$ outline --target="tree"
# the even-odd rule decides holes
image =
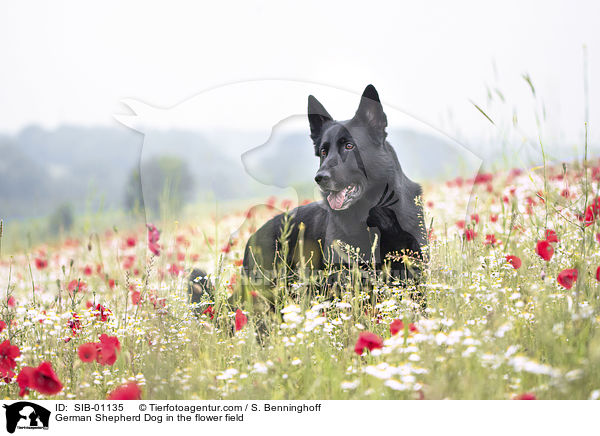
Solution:
[[[52,234],[63,233],[69,231],[73,226],[74,221],[73,212],[72,206],[68,203],[64,203],[57,207],[57,208],[49,218],[49,229]]]

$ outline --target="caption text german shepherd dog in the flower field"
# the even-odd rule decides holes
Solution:
[[[339,247],[350,246],[354,248],[352,257],[361,265],[375,265],[379,269],[386,265],[386,273],[394,279],[414,278],[414,272],[409,269],[405,254],[418,259],[423,259],[422,248],[427,240],[420,197],[422,188],[403,173],[394,149],[386,140],[387,119],[375,87],[369,85],[365,89],[354,118],[346,121],[335,121],[318,100],[311,95],[308,99],[308,117],[315,154],[321,161],[315,178],[324,200],[297,207],[288,213],[275,216],[251,236],[246,246],[243,263],[244,272],[249,283],[264,283],[265,279],[277,276],[278,266],[284,264],[292,270],[300,268],[312,271],[333,270],[347,263],[349,252]]]

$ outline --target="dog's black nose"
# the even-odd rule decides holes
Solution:
[[[320,171],[316,174],[315,179],[315,181],[319,184],[323,183],[327,183],[331,178],[328,172],[324,171]]]

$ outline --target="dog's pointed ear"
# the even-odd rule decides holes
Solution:
[[[315,143],[321,135],[322,129],[325,123],[333,120],[322,104],[313,96],[309,94],[308,101],[308,117],[310,126],[311,134],[311,138]]]
[[[382,143],[384,142],[387,135],[385,129],[387,126],[387,118],[385,114],[377,92],[374,86],[369,84],[365,89],[362,95],[360,104],[354,117],[354,119],[368,127],[373,135]]]

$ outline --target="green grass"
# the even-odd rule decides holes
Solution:
[[[64,387],[58,398],[98,399],[131,378],[142,386],[143,399],[507,399],[531,391],[538,399],[587,399],[600,393],[599,291],[595,276],[600,254],[596,238],[597,224],[585,226],[575,216],[594,200],[598,180],[592,176],[592,168],[571,167],[562,181],[557,177],[563,169],[547,166],[545,178],[537,169],[509,179],[505,174],[494,174],[491,193],[484,184],[474,186],[478,224],[467,217],[466,225],[478,234],[468,242],[456,222],[465,219],[470,187],[429,186],[425,191],[427,222],[433,218],[435,237],[429,245],[430,259],[420,289],[426,295],[426,308],[410,299],[411,288],[380,285],[372,293],[356,283],[341,283],[342,293],[336,298],[305,296],[306,281],[299,278],[282,284],[284,298],[278,312],[265,314],[259,306],[229,298],[239,290],[239,266],[246,238],[250,235],[251,224],[237,234],[230,251],[222,252],[248,205],[229,205],[216,220],[207,213],[193,213],[194,219],[160,222],[162,253],[155,258],[145,249],[146,232],[142,226],[110,233],[79,234],[79,245],[66,247],[61,241],[45,245],[48,268],[38,270],[33,259],[39,256],[39,245],[1,256],[0,279],[7,295],[16,298],[16,306],[9,307],[5,298],[1,309],[1,318],[9,325],[0,335],[21,349],[15,370],[50,361]],[[171,275],[172,263],[184,269],[198,264],[212,272],[218,288],[214,300],[200,303],[200,313],[210,304],[215,307],[216,316],[198,315],[198,309],[190,304],[183,273]],[[98,341],[99,334],[106,333],[120,339],[121,350],[114,366],[81,362],[76,351],[82,343]],[[546,228],[555,230],[560,240],[549,263],[534,252]],[[385,339],[383,348],[359,355],[353,350],[360,332],[370,331]],[[578,268],[580,277],[575,286],[567,290],[556,282],[561,269]],[[113,312],[107,323],[99,320],[85,302],[100,303]],[[270,333],[262,345],[256,338],[257,321],[266,318]],[[243,308],[249,321],[240,331],[234,332],[235,309]],[[87,291],[70,297],[67,286],[79,278],[87,283]],[[18,398],[17,383],[1,384],[3,398]],[[82,328],[74,337],[68,323],[74,311],[80,315]],[[394,319],[404,319],[405,330],[392,337],[389,326]],[[505,255],[518,255],[524,263],[518,270],[506,263]],[[274,212],[263,211],[253,218],[258,226]],[[132,305],[132,289],[141,292],[141,305]],[[494,234],[501,244],[485,244],[485,235]],[[136,247],[124,247],[126,237],[136,235]],[[558,195],[567,182],[572,195],[568,199]],[[151,302],[150,294],[165,298],[165,306]],[[126,256],[136,256],[130,269],[123,266]],[[546,193],[547,204],[535,197],[539,189]],[[527,214],[527,196],[536,200]],[[293,288],[301,297],[295,300],[288,296]],[[88,276],[83,273],[88,264],[94,271]],[[12,229],[5,225],[3,240]],[[45,396],[31,391],[30,398]],[[502,202],[502,195],[511,197],[508,203]],[[111,290],[107,279],[117,281]],[[418,331],[407,329],[413,322]]]

